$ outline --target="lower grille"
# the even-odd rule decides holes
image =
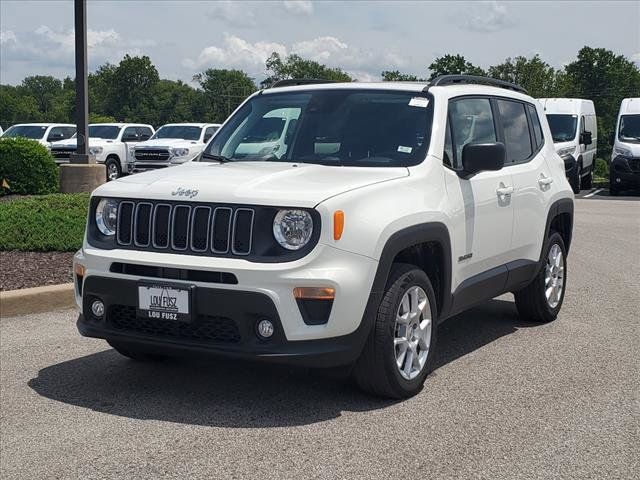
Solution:
[[[77,150],[74,148],[69,148],[65,149],[61,148],[57,148],[55,149],[51,149],[51,153],[55,160],[69,160],[71,154],[75,152]]]
[[[110,307],[106,323],[115,330],[140,334],[161,338],[179,339],[212,343],[235,344],[240,343],[241,337],[237,325],[232,319],[226,317],[205,315],[199,315],[193,323],[142,318],[137,316],[135,307],[120,305],[115,305]]]
[[[628,162],[629,168],[634,172],[640,172],[640,158],[631,158],[627,160]]]

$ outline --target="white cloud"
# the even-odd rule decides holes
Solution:
[[[17,42],[17,38],[14,32],[10,30],[6,30],[8,31],[0,31],[0,45],[3,45]]]
[[[284,0],[283,3],[284,8],[288,11],[294,14],[299,15],[312,15],[314,10],[313,4],[311,0]]]
[[[207,13],[208,17],[213,20],[221,20],[229,27],[244,28],[256,26],[257,23],[255,15],[253,11],[249,9],[249,4],[242,2],[234,2],[230,0],[226,0],[222,1],[218,1],[212,4]]]
[[[295,42],[290,45],[265,41],[251,42],[235,35],[225,34],[221,46],[209,46],[203,49],[195,59],[188,59],[183,62],[184,66],[194,71],[210,67],[221,68],[238,68],[247,71],[250,75],[260,77],[264,75],[266,59],[275,51],[283,57],[293,53],[329,66],[342,68],[355,78],[362,80],[368,80],[379,79],[381,70],[392,68],[400,68],[407,65],[407,59],[394,52],[387,51],[365,50],[350,45],[336,37],[326,36]]]
[[[507,6],[496,1],[485,1],[464,10],[458,10],[452,20],[462,28],[470,31],[486,33],[500,31],[515,26],[516,22],[509,11]]]
[[[631,60],[640,66],[640,52],[638,52],[636,53],[631,55]]]

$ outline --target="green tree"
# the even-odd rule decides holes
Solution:
[[[42,116],[38,108],[37,102],[35,98],[26,95],[17,87],[9,85],[0,85],[0,125],[5,129],[16,123],[35,122],[42,120]]]
[[[459,54],[448,54],[441,57],[436,58],[429,66],[430,75],[429,80],[432,80],[441,75],[454,74],[475,75],[482,76],[486,75],[485,71],[481,68],[474,65],[465,59],[465,57]]]
[[[530,59],[523,56],[518,56],[513,59],[507,58],[503,63],[489,67],[487,76],[517,84],[525,88],[531,96],[537,98],[554,96],[557,90],[556,85],[556,70],[536,55]]]
[[[238,70],[216,69],[209,69],[196,75],[192,78],[201,85],[203,93],[201,98],[206,108],[205,114],[208,121],[222,123],[245,98],[256,91],[256,86],[253,80],[245,72]]]
[[[266,69],[268,77],[260,83],[263,88],[267,88],[275,83],[276,81],[288,79],[312,79],[327,80],[341,82],[351,82],[353,79],[345,72],[338,68],[332,68],[312,60],[305,59],[296,54],[292,54],[282,59],[278,52],[273,52],[270,57],[266,60]]]
[[[62,93],[62,81],[51,76],[38,75],[26,77],[22,82],[20,88],[24,95],[34,98],[37,104],[38,109],[44,118],[49,118],[54,108],[55,102]]]
[[[410,74],[402,73],[397,70],[391,71],[386,70],[380,73],[383,81],[415,81],[413,82],[421,81],[425,80],[417,77],[417,76]]]

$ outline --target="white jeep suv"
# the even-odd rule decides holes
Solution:
[[[231,115],[197,161],[174,168],[135,175],[101,186],[92,193],[85,241],[74,260],[76,299],[81,312],[77,323],[81,335],[106,339],[119,352],[136,360],[198,352],[323,367],[347,366],[361,388],[378,395],[399,398],[417,394],[434,363],[438,325],[455,314],[506,292],[514,292],[519,315],[535,323],[555,320],[563,301],[573,218],[573,196],[541,106],[517,86],[490,79],[449,75],[427,83],[310,83],[287,80],[251,96]],[[295,110],[296,122],[281,149],[236,157],[236,150],[274,110]]]

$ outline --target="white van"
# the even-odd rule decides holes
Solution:
[[[617,195],[622,189],[640,189],[640,98],[627,98],[622,100],[615,131],[610,169],[610,195]]]
[[[540,101],[545,111],[551,131],[556,151],[564,159],[566,174],[575,193],[579,193],[582,188],[591,188],[597,150],[597,124],[595,108],[591,100],[567,98],[541,98]]]
[[[256,124],[252,125],[247,125],[245,129],[251,128],[251,134],[241,137],[234,154],[243,157],[259,157],[272,156],[280,158],[285,150],[294,131],[301,111],[299,108],[283,108],[270,111],[258,120]]]

